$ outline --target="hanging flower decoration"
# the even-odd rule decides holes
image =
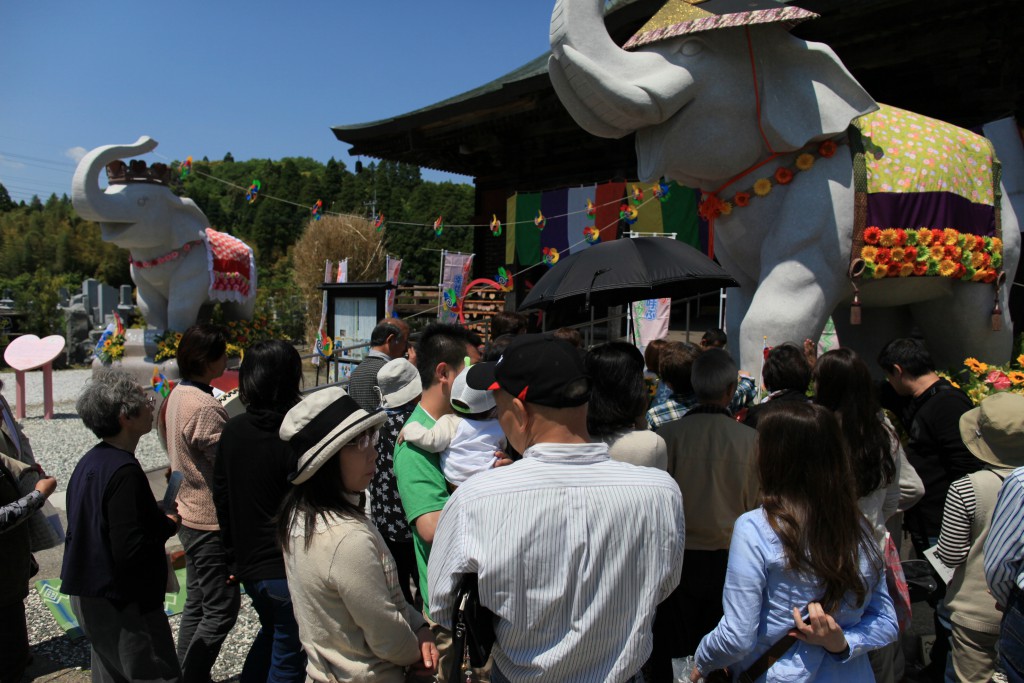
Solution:
[[[496,214],[492,214],[492,220],[490,223],[490,229],[493,236],[497,237],[502,234],[502,226],[500,221],[496,216]]]
[[[753,190],[754,194],[760,197],[767,196],[772,190],[772,186],[771,181],[767,178],[761,178],[754,183]]]
[[[381,231],[384,225],[385,219],[383,212],[379,212],[374,222],[374,226],[379,233]]]
[[[258,179],[254,179],[248,189],[245,198],[249,204],[253,204],[257,200],[261,187],[261,183]]]
[[[667,201],[670,195],[670,185],[664,182],[660,182],[651,188],[652,194],[653,196],[663,203]]]
[[[584,240],[589,244],[597,244],[601,239],[600,231],[594,226],[586,226],[583,231]]]
[[[534,220],[534,224],[538,229],[543,230],[546,225],[546,219],[542,212],[538,209],[538,213]]]
[[[620,214],[619,212],[620,219],[625,221],[628,225],[632,225],[636,223],[638,219],[638,211],[635,206],[631,206],[627,203],[620,205]]]
[[[315,203],[311,209],[311,215],[314,220],[319,221],[322,217],[321,213],[322,209],[322,200],[318,199]]]
[[[458,298],[454,288],[450,288],[443,291],[443,306],[446,311],[454,312],[457,311],[458,303]]]
[[[815,159],[813,155],[809,153],[803,153],[798,156],[795,161],[795,166],[801,171],[806,171],[811,169],[815,163]]]
[[[723,208],[726,202],[720,199],[717,195],[710,193],[703,193],[701,201],[698,207],[698,213],[705,221],[712,221],[716,218],[724,213]]]
[[[440,237],[443,233],[444,225],[443,216],[439,216],[434,222],[433,227],[436,237]]]
[[[543,262],[550,267],[557,263],[560,255],[557,249],[553,247],[546,247],[542,250],[543,258]]]
[[[737,192],[733,198],[733,204],[737,207],[744,207],[748,206],[751,200],[751,195],[747,192]]]
[[[774,178],[778,184],[783,185],[789,184],[793,180],[794,176],[793,172],[788,167],[782,166],[777,168],[774,174]]]
[[[644,199],[644,195],[642,190],[639,186],[634,184],[632,187],[632,200],[634,204],[638,206],[642,204]]]
[[[180,179],[183,180],[187,178],[192,172],[193,160],[191,156],[188,156],[184,162],[180,166]]]
[[[503,291],[511,291],[513,287],[513,276],[505,267],[499,267],[495,280],[499,285]]]
[[[880,278],[884,277],[937,276],[959,280],[992,283],[996,280],[1002,260],[1002,242],[997,238],[961,233],[954,229],[941,230],[924,228],[916,229],[888,228],[882,229],[877,226],[868,226],[863,233],[864,244],[859,254],[865,265],[865,277]]]
[[[596,206],[593,201],[588,198],[586,201],[586,214],[588,217],[592,217],[596,215]]]
[[[832,140],[827,140],[822,142],[821,142],[818,148],[818,154],[824,158],[830,158],[837,152],[837,143]]]

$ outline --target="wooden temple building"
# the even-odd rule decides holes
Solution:
[[[599,139],[580,129],[561,104],[548,79],[546,53],[485,85],[421,109],[375,122],[333,127],[336,138],[351,145],[350,154],[395,161],[474,177],[476,192],[474,223],[486,225],[494,214],[504,217],[507,199],[513,194],[636,178],[636,160],[633,135],[617,140]],[[822,15],[795,27],[796,36],[828,44],[871,95],[879,101],[975,129],[992,120],[1024,114],[1024,28],[1018,0],[799,0],[800,6]],[[611,36],[622,44],[663,4],[663,0],[620,0],[605,19]],[[488,276],[507,261],[504,239],[494,239],[485,226],[475,235],[476,272]],[[1024,290],[1016,286],[1018,303],[1013,310],[1016,321],[1024,319]]]

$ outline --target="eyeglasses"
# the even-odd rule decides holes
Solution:
[[[351,444],[356,446],[360,449],[366,449],[371,446],[375,448],[379,442],[379,431],[376,427],[366,431],[365,431],[356,438]]]

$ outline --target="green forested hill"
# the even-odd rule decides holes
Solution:
[[[436,239],[430,226],[438,215],[443,215],[446,225],[469,223],[473,212],[473,189],[471,185],[422,181],[417,167],[387,162],[367,165],[355,173],[333,159],[324,164],[310,158],[258,159],[236,162],[229,153],[222,161],[194,161],[193,172],[175,188],[176,193],[192,198],[208,217],[212,227],[236,235],[254,247],[260,274],[261,299],[282,300],[295,289],[290,249],[310,221],[310,207],[320,198],[324,211],[369,216],[373,210],[386,214],[385,245],[390,253],[404,258],[402,280],[436,283],[438,255],[429,249],[472,250],[471,229],[446,227],[443,236]],[[113,286],[130,283],[127,252],[100,240],[99,226],[77,216],[67,196],[14,204],[0,184],[0,293],[9,288],[20,308],[31,311],[30,325],[39,335],[60,331],[60,317],[56,312],[57,289],[63,285],[75,292],[83,278],[94,277]],[[245,198],[245,191],[255,178],[263,185],[258,201],[250,205]],[[400,226],[392,223],[417,223],[422,227]]]

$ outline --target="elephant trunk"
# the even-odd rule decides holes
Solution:
[[[142,136],[132,145],[110,145],[97,148],[86,154],[78,164],[72,183],[72,203],[78,214],[85,219],[103,223],[133,223],[137,219],[138,208],[124,204],[99,188],[99,172],[114,160],[138,156],[155,149],[158,143],[148,136]]]
[[[578,124],[590,133],[601,137],[620,138],[641,128],[661,123],[673,115],[689,98],[688,91],[693,82],[687,71],[654,52],[627,52],[614,43],[606,29],[603,16],[604,0],[558,0],[552,13],[550,39],[552,54],[549,60],[549,74],[556,93]]]

